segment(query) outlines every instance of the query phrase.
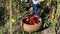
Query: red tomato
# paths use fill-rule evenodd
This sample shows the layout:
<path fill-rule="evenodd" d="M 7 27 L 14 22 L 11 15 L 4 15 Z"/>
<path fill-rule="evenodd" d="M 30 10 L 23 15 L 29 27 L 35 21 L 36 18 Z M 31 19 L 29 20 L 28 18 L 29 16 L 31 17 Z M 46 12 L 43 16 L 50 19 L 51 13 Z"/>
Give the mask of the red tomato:
<path fill-rule="evenodd" d="M 34 17 L 30 17 L 32 18 L 26 18 L 25 22 L 26 21 L 25 23 L 29 24 L 33 25 L 31 24 L 35 25 L 33 24 L 38 24 L 40 21 Z"/>

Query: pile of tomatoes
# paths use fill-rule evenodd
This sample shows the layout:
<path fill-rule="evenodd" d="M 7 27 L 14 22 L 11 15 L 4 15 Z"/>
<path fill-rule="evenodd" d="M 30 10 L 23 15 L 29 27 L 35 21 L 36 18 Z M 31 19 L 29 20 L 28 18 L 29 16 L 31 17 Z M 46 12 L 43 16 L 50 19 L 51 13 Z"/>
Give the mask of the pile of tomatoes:
<path fill-rule="evenodd" d="M 40 22 L 37 18 L 33 17 L 29 17 L 31 18 L 24 18 L 23 21 L 24 23 L 32 25 L 38 24 Z"/>

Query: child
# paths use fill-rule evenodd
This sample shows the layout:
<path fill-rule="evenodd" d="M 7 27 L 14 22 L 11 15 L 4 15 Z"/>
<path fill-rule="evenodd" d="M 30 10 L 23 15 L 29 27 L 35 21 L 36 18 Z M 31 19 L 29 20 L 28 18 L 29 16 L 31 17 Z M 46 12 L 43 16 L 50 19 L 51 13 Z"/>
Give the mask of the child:
<path fill-rule="evenodd" d="M 36 5 L 40 2 L 37 0 L 30 0 L 30 3 L 32 3 L 32 5 L 34 12 L 34 17 L 38 18 L 38 6 Z"/>

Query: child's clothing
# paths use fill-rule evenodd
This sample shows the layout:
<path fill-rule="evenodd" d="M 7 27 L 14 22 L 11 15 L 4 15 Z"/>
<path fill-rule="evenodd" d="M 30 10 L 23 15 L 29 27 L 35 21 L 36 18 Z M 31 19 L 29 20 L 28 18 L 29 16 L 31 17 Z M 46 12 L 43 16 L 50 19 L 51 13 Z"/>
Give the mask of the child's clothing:
<path fill-rule="evenodd" d="M 34 13 L 34 14 L 38 14 L 38 6 L 36 4 L 32 4 L 33 9 Z"/>
<path fill-rule="evenodd" d="M 37 5 L 39 2 L 39 0 L 29 0 L 32 5 L 34 13 L 34 15 L 37 19 L 38 18 L 38 14 L 37 16 L 39 8 Z"/>
<path fill-rule="evenodd" d="M 37 0 L 32 0 L 32 6 L 34 11 L 34 15 L 37 19 L 38 18 L 38 14 L 37 16 L 38 13 L 38 9 L 40 8 L 36 5 L 40 2 Z"/>
<path fill-rule="evenodd" d="M 38 8 L 37 3 L 38 5 L 38 0 L 32 0 L 32 5 L 34 12 L 34 14 L 38 14 Z"/>
<path fill-rule="evenodd" d="M 40 2 L 37 0 L 32 0 L 33 4 L 38 4 Z"/>

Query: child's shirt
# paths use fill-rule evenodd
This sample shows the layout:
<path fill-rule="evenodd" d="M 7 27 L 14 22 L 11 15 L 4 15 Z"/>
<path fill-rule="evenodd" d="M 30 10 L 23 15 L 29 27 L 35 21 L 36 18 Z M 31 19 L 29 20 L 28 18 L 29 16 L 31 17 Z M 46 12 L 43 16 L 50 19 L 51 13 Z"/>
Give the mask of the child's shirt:
<path fill-rule="evenodd" d="M 38 4 L 40 2 L 37 0 L 32 0 L 33 5 L 34 4 Z"/>

